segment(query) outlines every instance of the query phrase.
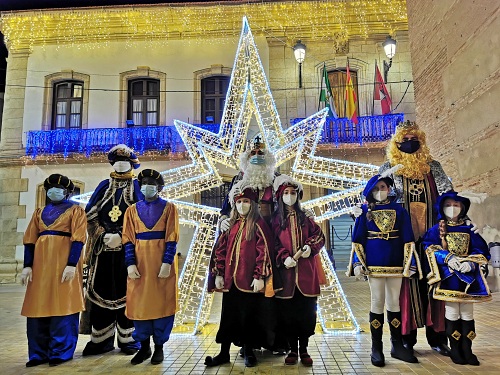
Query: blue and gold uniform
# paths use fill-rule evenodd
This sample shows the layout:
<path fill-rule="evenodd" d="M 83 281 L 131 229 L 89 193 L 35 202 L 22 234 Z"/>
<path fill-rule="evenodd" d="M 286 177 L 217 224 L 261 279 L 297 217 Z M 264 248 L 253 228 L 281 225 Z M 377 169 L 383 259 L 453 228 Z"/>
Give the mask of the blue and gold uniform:
<path fill-rule="evenodd" d="M 490 256 L 489 249 L 483 238 L 471 230 L 472 226 L 465 223 L 465 219 L 470 205 L 470 199 L 461 196 L 456 192 L 448 192 L 439 197 L 437 204 L 440 222 L 434 226 L 426 233 L 423 242 L 428 262 L 426 266 L 428 270 L 427 278 L 433 298 L 437 300 L 445 301 L 445 318 L 446 330 L 450 343 L 451 351 L 450 356 L 453 362 L 457 364 L 479 365 L 478 359 L 472 352 L 472 341 L 475 337 L 475 322 L 473 316 L 473 303 L 489 301 L 492 297 L 480 266 L 488 263 Z M 460 203 L 460 212 L 456 217 L 450 218 L 452 210 L 458 206 L 456 202 Z"/>

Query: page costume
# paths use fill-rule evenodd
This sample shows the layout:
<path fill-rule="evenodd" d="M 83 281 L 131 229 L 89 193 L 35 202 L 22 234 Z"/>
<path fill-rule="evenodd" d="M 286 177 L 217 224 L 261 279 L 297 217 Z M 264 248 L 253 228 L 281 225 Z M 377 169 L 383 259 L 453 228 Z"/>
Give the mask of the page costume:
<path fill-rule="evenodd" d="M 472 341 L 476 336 L 472 304 L 491 300 L 491 294 L 485 278 L 480 266 L 487 264 L 490 257 L 489 247 L 481 236 L 471 231 L 471 225 L 467 225 L 463 218 L 467 214 L 470 204 L 468 199 L 460 196 L 455 192 L 449 192 L 442 195 L 438 201 L 439 213 L 439 218 L 443 220 L 442 225 L 446 226 L 445 240 L 447 249 L 443 248 L 442 236 L 440 232 L 440 223 L 433 226 L 426 234 L 423 242 L 428 260 L 428 273 L 427 277 L 433 298 L 446 302 L 446 330 L 450 343 L 452 361 L 458 364 L 480 365 L 478 359 L 472 352 Z M 444 201 L 448 198 L 461 202 L 465 207 L 458 221 L 454 222 L 445 217 L 443 210 Z M 469 266 L 467 271 L 452 268 L 449 263 L 452 258 L 458 259 L 460 264 L 468 262 Z"/>
<path fill-rule="evenodd" d="M 387 316 L 391 334 L 391 356 L 406 362 L 415 363 L 419 361 L 403 346 L 401 329 L 402 323 L 402 311 L 404 307 L 399 305 L 399 300 L 402 278 L 407 278 L 415 274 L 418 277 L 422 277 L 419 259 L 416 251 L 410 217 L 404 208 L 388 199 L 381 201 L 375 201 L 372 191 L 380 181 L 384 181 L 388 187 L 392 186 L 392 179 L 377 175 L 369 180 L 364 190 L 363 194 L 370 203 L 362 206 L 363 213 L 356 220 L 352 236 L 352 251 L 347 273 L 348 277 L 354 275 L 357 267 L 362 268 L 368 276 L 370 284 L 372 302 L 370 314 L 370 327 L 372 338 L 372 352 L 371 359 L 373 365 L 380 367 L 385 366 L 385 359 L 382 350 L 382 338 L 384 319 L 384 301 L 387 309 Z M 368 212 L 372 216 L 369 221 Z"/>
<path fill-rule="evenodd" d="M 87 215 L 89 239 L 87 246 L 86 264 L 89 268 L 89 275 L 87 285 L 87 298 L 90 302 L 90 309 L 91 341 L 87 343 L 83 356 L 105 353 L 114 349 L 115 329 L 118 335 L 118 346 L 127 354 L 133 354 L 141 345 L 132 338 L 134 327 L 133 322 L 125 316 L 125 306 L 127 282 L 127 273 L 123 248 L 122 244 L 112 249 L 105 244 L 105 234 L 110 233 L 121 235 L 123 223 L 124 214 L 128 207 L 143 198 L 138 182 L 134 178 L 134 174 L 130 171 L 125 173 L 112 172 L 109 179 L 103 180 L 98 186 L 92 195 L 85 209 Z M 139 161 L 129 148 L 124 145 L 119 145 L 112 149 L 108 155 L 108 160 L 113 164 L 117 157 L 126 157 L 135 168 L 139 167 Z"/>
<path fill-rule="evenodd" d="M 272 230 L 274 234 L 277 274 L 284 288 L 276 292 L 276 296 L 284 331 L 287 335 L 288 343 L 291 351 L 285 360 L 285 364 L 296 364 L 299 354 L 303 365 L 311 366 L 313 362 L 307 351 L 309 338 L 314 335 L 316 324 L 317 298 L 320 294 L 320 282 L 317 257 L 326 242 L 320 227 L 301 210 L 298 202 L 302 194 L 302 185 L 284 174 L 275 178 L 274 188 L 278 202 L 278 209 L 273 217 L 272 224 Z M 288 187 L 295 189 L 296 202 L 290 206 L 283 204 L 283 192 Z M 287 268 L 285 263 L 288 258 L 297 258 L 295 266 Z M 306 257 L 296 253 L 304 249 L 310 254 Z M 284 229 L 281 223 L 282 219 L 284 223 Z"/>
<path fill-rule="evenodd" d="M 78 339 L 79 313 L 84 310 L 81 252 L 86 239 L 86 219 L 84 209 L 66 199 L 60 202 L 50 203 L 43 208 L 35 210 L 22 240 L 25 246 L 24 267 L 32 267 L 32 280 L 28 284 L 21 314 L 27 317 L 27 330 L 29 353 L 28 367 L 47 362 L 53 365 L 72 359 Z M 51 175 L 45 182 L 46 190 L 56 181 L 73 191 L 73 184 L 67 177 L 59 175 Z M 68 281 L 61 282 L 66 266 L 75 267 L 74 277 Z"/>

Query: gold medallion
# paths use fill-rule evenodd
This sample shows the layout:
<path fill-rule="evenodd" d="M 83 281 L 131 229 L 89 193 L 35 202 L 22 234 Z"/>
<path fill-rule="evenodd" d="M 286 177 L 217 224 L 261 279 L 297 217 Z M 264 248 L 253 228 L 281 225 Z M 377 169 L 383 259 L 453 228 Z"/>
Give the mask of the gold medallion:
<path fill-rule="evenodd" d="M 108 214 L 110 217 L 112 222 L 114 222 L 118 221 L 118 219 L 122 214 L 122 212 L 117 205 L 114 205 L 111 210 Z"/>

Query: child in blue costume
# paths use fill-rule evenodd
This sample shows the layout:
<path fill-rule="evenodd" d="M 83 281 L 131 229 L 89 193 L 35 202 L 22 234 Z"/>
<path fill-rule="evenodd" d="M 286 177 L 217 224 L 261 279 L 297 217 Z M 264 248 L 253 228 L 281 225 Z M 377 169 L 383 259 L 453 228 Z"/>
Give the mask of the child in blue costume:
<path fill-rule="evenodd" d="M 440 196 L 437 203 L 440 221 L 426 233 L 423 243 L 425 248 L 430 270 L 427 277 L 434 299 L 445 301 L 445 320 L 446 330 L 450 343 L 452 361 L 457 364 L 479 365 L 478 359 L 472 352 L 472 340 L 476 337 L 473 313 L 473 303 L 489 301 L 491 296 L 485 277 L 480 269 L 480 265 L 487 264 L 490 257 L 488 246 L 482 237 L 471 230 L 472 225 L 466 225 L 466 216 L 470 206 L 470 199 L 461 196 L 456 192 L 448 192 Z"/>
<path fill-rule="evenodd" d="M 372 339 L 372 347 L 371 360 L 373 365 L 380 367 L 385 366 L 385 360 L 382 348 L 382 339 L 384 316 L 384 304 L 386 305 L 391 335 L 391 356 L 406 362 L 417 363 L 417 358 L 407 349 L 403 345 L 401 327 L 401 312 L 399 300 L 403 277 L 409 277 L 417 273 L 421 274 L 417 255 L 415 249 L 414 238 L 410 218 L 406 210 L 400 205 L 388 199 L 388 195 L 393 184 L 393 179 L 377 175 L 369 180 L 363 192 L 368 203 L 362 206 L 363 213 L 357 219 L 353 230 L 351 259 L 348 268 L 348 276 L 368 275 L 371 293 L 370 327 Z"/>

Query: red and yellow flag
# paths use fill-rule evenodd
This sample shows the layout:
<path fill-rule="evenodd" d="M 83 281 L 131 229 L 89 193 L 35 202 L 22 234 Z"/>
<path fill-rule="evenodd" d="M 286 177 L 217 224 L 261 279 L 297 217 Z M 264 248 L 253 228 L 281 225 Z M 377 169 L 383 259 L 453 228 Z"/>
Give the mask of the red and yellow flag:
<path fill-rule="evenodd" d="M 357 100 L 348 64 L 347 65 L 347 73 L 346 92 L 345 96 L 346 104 L 346 114 L 347 118 L 351 120 L 353 123 L 358 124 L 357 111 L 357 106 L 356 104 Z"/>

